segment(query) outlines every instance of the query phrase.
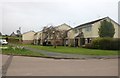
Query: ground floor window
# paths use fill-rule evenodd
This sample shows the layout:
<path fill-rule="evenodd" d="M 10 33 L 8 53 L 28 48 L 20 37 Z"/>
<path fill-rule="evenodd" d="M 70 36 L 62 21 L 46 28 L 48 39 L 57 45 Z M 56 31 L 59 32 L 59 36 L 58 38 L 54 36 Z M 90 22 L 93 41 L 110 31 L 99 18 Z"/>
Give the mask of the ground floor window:
<path fill-rule="evenodd" d="M 86 38 L 85 40 L 85 44 L 91 43 L 92 39 L 90 38 Z"/>

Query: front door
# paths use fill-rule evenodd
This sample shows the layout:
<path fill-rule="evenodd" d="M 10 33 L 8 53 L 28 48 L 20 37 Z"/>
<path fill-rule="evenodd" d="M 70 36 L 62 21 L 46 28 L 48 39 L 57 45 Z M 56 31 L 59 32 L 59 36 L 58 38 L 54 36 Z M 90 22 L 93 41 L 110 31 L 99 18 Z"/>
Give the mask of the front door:
<path fill-rule="evenodd" d="M 81 46 L 85 44 L 85 38 L 80 38 L 80 44 Z"/>
<path fill-rule="evenodd" d="M 75 39 L 75 47 L 78 47 L 78 39 Z"/>

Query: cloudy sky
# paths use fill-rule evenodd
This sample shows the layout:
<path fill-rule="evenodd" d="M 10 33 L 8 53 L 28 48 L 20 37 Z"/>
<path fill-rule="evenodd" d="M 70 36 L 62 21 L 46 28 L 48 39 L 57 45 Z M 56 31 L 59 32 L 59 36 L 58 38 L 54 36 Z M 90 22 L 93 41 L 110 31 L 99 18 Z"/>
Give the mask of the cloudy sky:
<path fill-rule="evenodd" d="M 0 20 L 0 26 L 2 27 L 1 30 L 3 34 L 11 34 L 12 32 L 16 32 L 16 30 L 20 27 L 21 27 L 22 33 L 32 30 L 36 31 L 40 31 L 44 26 L 48 25 L 52 25 L 56 26 L 61 24 L 64 23 L 65 23 L 73 27 L 77 26 L 83 23 L 84 23 L 97 19 L 108 16 L 117 22 L 118 20 L 118 1 L 120 0 L 8 0 L 1 0 L 2 2 L 0 6 L 0 16 L 2 17 Z"/>

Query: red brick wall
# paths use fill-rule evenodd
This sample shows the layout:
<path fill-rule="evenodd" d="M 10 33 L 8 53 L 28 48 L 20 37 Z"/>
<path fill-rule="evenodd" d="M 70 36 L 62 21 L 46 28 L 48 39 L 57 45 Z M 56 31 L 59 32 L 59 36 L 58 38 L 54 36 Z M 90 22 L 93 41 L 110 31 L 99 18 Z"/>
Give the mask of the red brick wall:
<path fill-rule="evenodd" d="M 25 44 L 33 44 L 33 40 L 23 40 L 22 43 Z"/>

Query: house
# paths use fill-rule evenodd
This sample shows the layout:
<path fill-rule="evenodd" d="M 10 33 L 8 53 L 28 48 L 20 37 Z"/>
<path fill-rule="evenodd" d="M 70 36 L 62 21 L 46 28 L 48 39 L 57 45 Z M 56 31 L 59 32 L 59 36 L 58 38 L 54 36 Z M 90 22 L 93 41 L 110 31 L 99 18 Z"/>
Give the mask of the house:
<path fill-rule="evenodd" d="M 105 17 L 105 18 L 100 19 L 89 22 L 78 26 L 69 30 L 68 29 L 67 37 L 69 45 L 70 46 L 80 46 L 91 42 L 92 40 L 93 39 L 99 37 L 98 30 L 99 26 L 100 28 L 101 22 L 101 21 L 105 20 L 108 21 L 112 21 L 110 22 L 114 25 L 115 31 L 114 38 L 120 38 L 120 25 L 110 18 L 109 17 Z"/>
<path fill-rule="evenodd" d="M 65 23 L 62 24 L 55 27 L 55 28 L 60 31 L 65 31 L 70 29 L 73 28 Z"/>
<path fill-rule="evenodd" d="M 10 36 L 14 36 L 13 37 L 17 35 L 13 32 L 12 32 Z"/>
<path fill-rule="evenodd" d="M 64 40 L 66 36 L 66 31 L 72 28 L 68 25 L 64 23 L 64 24 L 59 25 L 54 27 L 52 26 L 48 27 L 44 27 L 44 29 L 42 31 L 38 32 L 34 35 L 34 44 L 45 45 L 54 45 L 55 42 L 57 46 L 58 45 L 64 45 L 65 40 L 64 42 Z"/>
<path fill-rule="evenodd" d="M 59 37 L 56 39 L 57 43 L 57 45 L 67 45 L 67 38 L 66 40 L 67 35 L 67 31 L 71 29 L 72 27 L 68 25 L 66 23 L 59 25 L 55 27 L 57 31 L 58 29 L 59 31 L 59 32 L 57 36 Z"/>
<path fill-rule="evenodd" d="M 34 44 L 37 45 L 42 45 L 42 31 L 38 31 L 40 32 L 36 32 L 34 35 Z"/>
<path fill-rule="evenodd" d="M 26 32 L 22 34 L 22 43 L 25 44 L 32 44 L 34 39 L 35 32 L 33 31 L 28 31 L 30 32 Z"/>

